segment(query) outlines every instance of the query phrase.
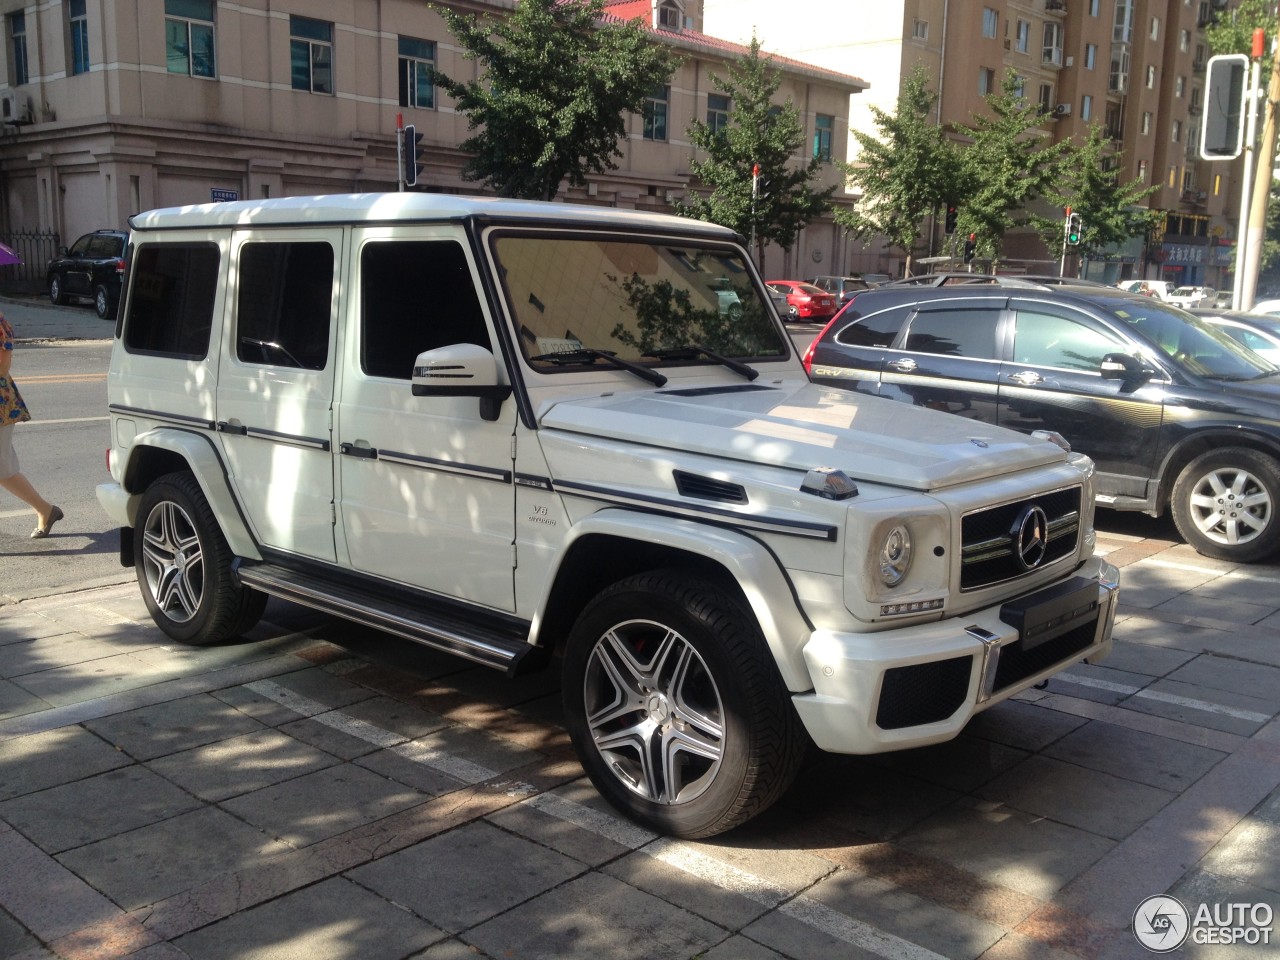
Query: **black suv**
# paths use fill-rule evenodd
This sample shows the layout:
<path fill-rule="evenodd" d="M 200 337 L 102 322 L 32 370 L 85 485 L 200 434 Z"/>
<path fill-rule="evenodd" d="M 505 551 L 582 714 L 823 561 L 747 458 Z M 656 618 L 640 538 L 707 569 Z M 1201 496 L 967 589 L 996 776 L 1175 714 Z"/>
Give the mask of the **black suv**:
<path fill-rule="evenodd" d="M 860 294 L 828 324 L 804 356 L 813 380 L 943 411 L 1025 432 L 1052 430 L 1095 461 L 1099 505 L 1159 515 L 1169 508 L 1184 539 L 1205 556 L 1244 562 L 1264 559 L 1280 545 L 1280 369 L 1206 322 L 1164 302 L 1108 288 L 1063 286 L 1035 288 L 1025 284 L 1017 286 L 884 287 Z"/>
<path fill-rule="evenodd" d="M 98 316 L 105 319 L 114 317 L 118 307 L 125 267 L 125 253 L 128 237 L 127 232 L 112 230 L 99 230 L 80 237 L 70 248 L 64 248 L 62 255 L 51 260 L 47 268 L 46 283 L 50 299 L 55 304 L 63 304 L 71 297 L 92 299 Z"/>

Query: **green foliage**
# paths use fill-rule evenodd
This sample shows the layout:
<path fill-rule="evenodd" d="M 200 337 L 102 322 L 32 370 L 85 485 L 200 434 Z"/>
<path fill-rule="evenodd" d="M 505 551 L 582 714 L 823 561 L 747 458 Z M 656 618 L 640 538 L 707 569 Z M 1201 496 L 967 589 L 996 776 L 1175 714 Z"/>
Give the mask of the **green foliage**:
<path fill-rule="evenodd" d="M 1118 175 L 1119 154 L 1115 155 L 1113 169 L 1106 169 L 1110 143 L 1100 125 L 1092 124 L 1085 143 L 1078 147 L 1073 144 L 1062 165 L 1060 175 L 1045 191 L 1044 197 L 1060 207 L 1068 206 L 1081 215 L 1083 228 L 1081 241 L 1075 252 L 1087 257 L 1124 243 L 1133 236 L 1144 236 L 1162 214 L 1145 207 L 1144 202 L 1158 187 L 1144 185 L 1139 179 L 1121 184 Z M 1032 214 L 1030 218 L 1051 252 L 1060 250 L 1063 238 L 1063 219 Z"/>
<path fill-rule="evenodd" d="M 457 110 L 467 116 L 472 134 L 460 147 L 473 155 L 462 172 L 465 179 L 483 181 L 501 196 L 547 200 L 554 199 L 566 177 L 571 185 L 584 185 L 588 174 L 616 168 L 614 158 L 622 156 L 617 144 L 626 133 L 626 114 L 641 111 L 647 93 L 667 82 L 679 61 L 664 47 L 655 44 L 643 26 L 600 24 L 604 0 L 522 0 L 509 16 L 489 17 L 465 16 L 443 6 L 433 8 L 445 21 L 467 58 L 484 64 L 481 78 L 463 83 L 437 71 L 433 79 L 454 101 Z"/>
<path fill-rule="evenodd" d="M 928 89 L 929 76 L 921 66 L 902 82 L 893 115 L 871 106 L 877 133 L 851 131 L 859 145 L 857 163 L 840 165 L 850 185 L 861 190 L 862 196 L 854 210 L 837 210 L 834 218 L 854 236 L 865 241 L 880 234 L 907 254 L 909 273 L 911 252 L 920 239 L 924 218 L 938 207 L 954 200 L 961 191 L 959 157 L 954 145 L 945 139 L 942 128 L 930 118 L 938 96 Z"/>
<path fill-rule="evenodd" d="M 1251 53 L 1253 31 L 1257 28 L 1264 29 L 1268 42 L 1264 49 L 1270 50 L 1269 42 L 1275 37 L 1277 24 L 1274 0 L 1240 0 L 1233 10 L 1217 12 L 1215 23 L 1206 29 L 1205 37 L 1212 54 Z"/>
<path fill-rule="evenodd" d="M 635 317 L 635 332 L 624 323 L 618 323 L 611 333 L 614 339 L 635 349 L 641 356 L 653 355 L 654 351 L 673 350 L 699 345 L 719 353 L 736 356 L 749 356 L 767 352 L 764 345 L 776 345 L 776 332 L 753 289 L 747 284 L 735 289 L 730 285 L 723 287 L 726 294 L 733 293 L 733 298 L 720 310 L 699 309 L 694 303 L 689 289 L 678 287 L 669 280 L 647 281 L 634 273 L 619 282 Z"/>
<path fill-rule="evenodd" d="M 1012 69 L 1002 79 L 1000 92 L 985 97 L 991 115 L 975 114 L 972 125 L 963 128 L 973 143 L 962 151 L 962 181 L 966 187 L 960 207 L 958 234 L 976 233 L 978 256 L 997 257 L 1004 233 L 1029 221 L 1028 208 L 1062 177 L 1070 155 L 1071 141 L 1051 143 L 1041 126 L 1043 116 L 1038 106 L 1017 93 L 1018 77 Z"/>
<path fill-rule="evenodd" d="M 732 98 L 727 127 L 715 132 L 702 120 L 695 120 L 687 132 L 690 140 L 704 156 L 695 156 L 690 166 L 696 183 L 709 191 L 695 193 L 677 204 L 677 213 L 730 227 L 745 236 L 756 236 L 758 258 L 762 258 L 765 245 L 772 242 L 789 251 L 802 228 L 828 208 L 835 186 L 818 189 L 813 183 L 821 176 L 823 162 L 815 157 L 801 167 L 790 167 L 794 154 L 805 146 L 804 127 L 798 110 L 789 98 L 779 107 L 772 102 L 781 82 L 781 74 L 770 66 L 770 57 L 762 54 L 758 40 L 753 37 L 748 52 L 729 66 L 729 78 L 711 77 L 716 89 Z M 752 202 L 752 168 L 758 162 L 764 187 Z"/>

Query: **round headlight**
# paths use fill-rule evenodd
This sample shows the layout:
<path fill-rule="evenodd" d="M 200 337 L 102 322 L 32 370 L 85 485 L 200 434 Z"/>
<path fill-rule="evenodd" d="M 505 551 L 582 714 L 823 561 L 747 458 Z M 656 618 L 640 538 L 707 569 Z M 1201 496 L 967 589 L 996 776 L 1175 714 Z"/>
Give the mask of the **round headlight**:
<path fill-rule="evenodd" d="M 910 534 L 905 526 L 897 525 L 888 532 L 882 544 L 879 555 L 880 576 L 885 585 L 891 587 L 898 585 L 905 577 L 910 567 L 912 552 Z"/>

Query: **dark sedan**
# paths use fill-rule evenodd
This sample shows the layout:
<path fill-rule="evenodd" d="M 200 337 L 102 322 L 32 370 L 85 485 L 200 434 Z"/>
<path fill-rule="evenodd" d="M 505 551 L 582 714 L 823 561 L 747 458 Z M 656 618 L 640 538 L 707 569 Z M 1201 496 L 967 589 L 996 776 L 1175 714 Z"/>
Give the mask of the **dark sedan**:
<path fill-rule="evenodd" d="M 1280 548 L 1280 369 L 1209 322 L 1163 302 L 1106 288 L 963 285 L 936 287 L 884 287 L 861 294 L 824 329 L 805 354 L 813 380 L 1025 431 L 1052 430 L 1095 461 L 1099 505 L 1159 515 L 1169 509 L 1182 536 L 1203 555 L 1237 561 L 1257 561 Z"/>

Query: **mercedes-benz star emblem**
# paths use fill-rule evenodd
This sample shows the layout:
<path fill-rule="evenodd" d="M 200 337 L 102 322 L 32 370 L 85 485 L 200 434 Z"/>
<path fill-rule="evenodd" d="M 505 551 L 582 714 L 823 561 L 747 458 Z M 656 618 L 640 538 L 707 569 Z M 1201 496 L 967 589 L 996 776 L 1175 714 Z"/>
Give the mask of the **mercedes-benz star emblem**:
<path fill-rule="evenodd" d="M 1047 548 L 1047 532 L 1048 520 L 1045 511 L 1037 505 L 1032 505 L 1025 508 L 1019 515 L 1010 533 L 1013 543 L 1016 558 L 1024 570 L 1034 569 L 1043 562 Z"/>

